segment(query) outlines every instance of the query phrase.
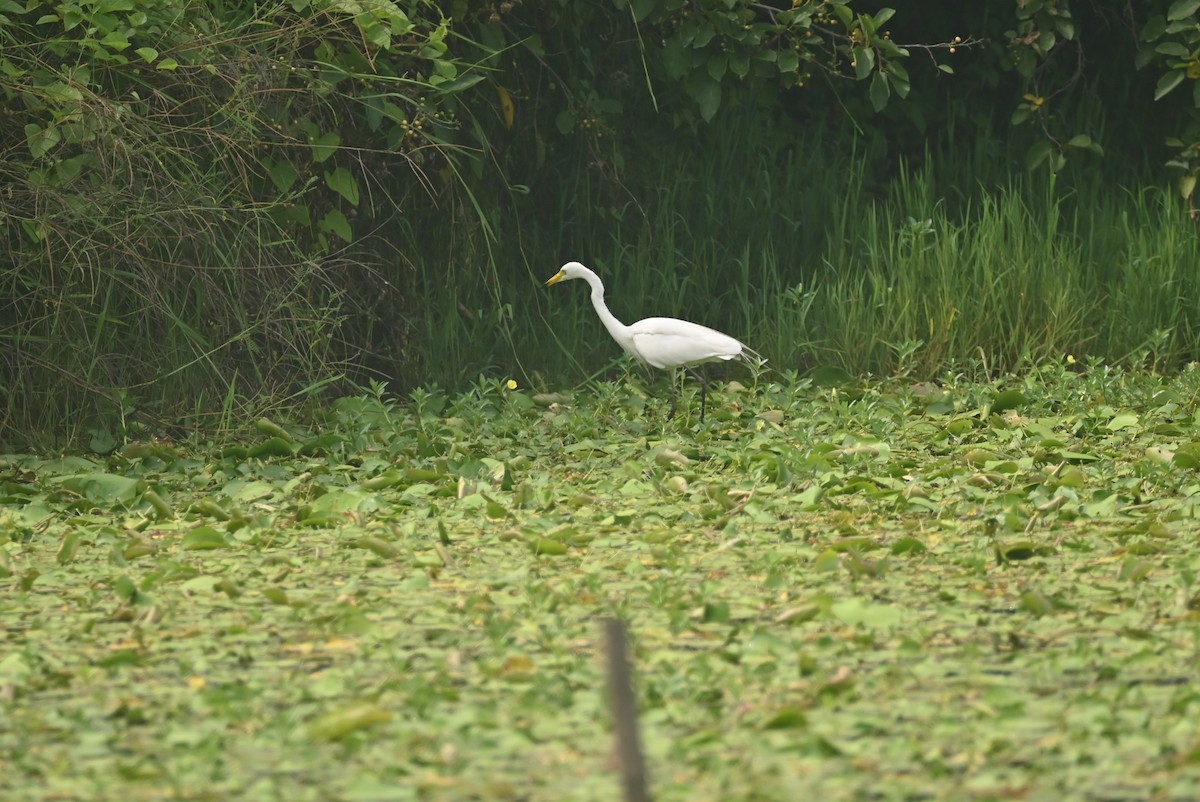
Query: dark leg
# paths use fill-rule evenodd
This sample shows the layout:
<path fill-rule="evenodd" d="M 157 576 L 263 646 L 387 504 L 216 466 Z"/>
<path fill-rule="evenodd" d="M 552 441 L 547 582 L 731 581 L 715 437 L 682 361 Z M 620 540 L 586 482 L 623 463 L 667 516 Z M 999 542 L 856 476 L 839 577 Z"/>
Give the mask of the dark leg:
<path fill-rule="evenodd" d="M 699 382 L 701 393 L 701 400 L 702 404 L 701 411 L 700 422 L 703 423 L 705 419 L 706 393 L 706 383 L 704 378 L 701 374 L 691 367 L 686 367 L 687 371 Z"/>

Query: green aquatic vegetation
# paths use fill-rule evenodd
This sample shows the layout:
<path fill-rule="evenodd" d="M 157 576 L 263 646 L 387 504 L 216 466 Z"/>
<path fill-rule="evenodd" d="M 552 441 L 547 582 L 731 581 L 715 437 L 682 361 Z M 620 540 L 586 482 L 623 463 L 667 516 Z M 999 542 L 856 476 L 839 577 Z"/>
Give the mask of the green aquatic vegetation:
<path fill-rule="evenodd" d="M 456 399 L 428 389 L 397 405 L 378 392 L 338 401 L 303 425 L 260 420 L 237 445 L 137 441 L 106 455 L 0 457 L 0 756 L 3 799 L 598 800 L 617 796 L 597 619 L 616 614 L 629 622 L 647 764 L 659 800 L 1192 798 L 1200 794 L 1197 668 L 1200 470 L 1200 372 L 1165 377 L 1090 366 L 1048 366 L 998 380 L 818 387 L 790 376 L 714 388 L 705 425 L 694 402 L 668 422 L 666 404 L 625 381 L 543 396 L 491 381 Z"/>

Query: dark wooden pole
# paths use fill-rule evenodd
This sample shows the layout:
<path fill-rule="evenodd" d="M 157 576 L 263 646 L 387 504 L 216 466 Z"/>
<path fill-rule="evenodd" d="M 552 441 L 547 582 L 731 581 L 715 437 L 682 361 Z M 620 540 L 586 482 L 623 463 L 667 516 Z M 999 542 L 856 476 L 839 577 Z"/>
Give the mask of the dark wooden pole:
<path fill-rule="evenodd" d="M 628 657 L 628 638 L 624 622 L 616 618 L 603 619 L 608 661 L 608 689 L 615 731 L 615 747 L 620 766 L 626 802 L 649 802 L 645 762 L 640 739 L 637 714 L 637 703 L 632 680 L 632 672 Z"/>

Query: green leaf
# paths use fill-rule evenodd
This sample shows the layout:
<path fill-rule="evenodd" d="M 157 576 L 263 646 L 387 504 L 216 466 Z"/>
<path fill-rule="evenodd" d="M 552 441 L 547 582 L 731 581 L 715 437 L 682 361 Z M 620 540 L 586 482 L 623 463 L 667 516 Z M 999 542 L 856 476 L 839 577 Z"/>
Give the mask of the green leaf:
<path fill-rule="evenodd" d="M 365 15 L 357 15 L 356 21 L 365 41 L 375 48 L 388 49 L 392 43 L 392 36 L 391 27 L 369 17 Z"/>
<path fill-rule="evenodd" d="M 799 707 L 789 706 L 780 709 L 767 720 L 762 726 L 766 729 L 771 730 L 804 728 L 808 722 L 805 711 Z"/>
<path fill-rule="evenodd" d="M 181 548 L 186 551 L 201 551 L 227 548 L 229 544 L 223 535 L 211 526 L 206 525 L 197 528 L 185 535 L 181 542 Z"/>
<path fill-rule="evenodd" d="M 689 65 L 687 47 L 679 36 L 674 36 L 666 40 L 662 53 L 662 61 L 668 76 L 673 79 L 680 79 L 687 73 Z"/>
<path fill-rule="evenodd" d="M 92 502 L 102 502 L 109 506 L 127 504 L 136 500 L 141 484 L 139 480 L 129 477 L 104 473 L 91 473 L 64 477 L 60 481 L 62 487 Z"/>
<path fill-rule="evenodd" d="M 45 97 L 49 100 L 62 103 L 77 103 L 83 101 L 83 94 L 79 89 L 61 82 L 57 82 L 44 86 L 41 90 Z"/>
<path fill-rule="evenodd" d="M 458 93 L 470 88 L 485 80 L 485 76 L 478 73 L 466 74 L 447 82 L 440 84 L 438 88 L 439 93 L 446 94 Z"/>
<path fill-rule="evenodd" d="M 871 82 L 869 92 L 870 99 L 872 106 L 876 112 L 880 112 L 886 107 L 891 94 L 891 90 L 887 76 L 881 72 L 876 72 Z"/>
<path fill-rule="evenodd" d="M 1110 431 L 1118 431 L 1136 426 L 1140 419 L 1138 414 L 1131 412 L 1126 412 L 1115 415 L 1104 427 Z"/>
<path fill-rule="evenodd" d="M 1172 459 L 1173 463 L 1178 467 L 1190 470 L 1200 469 L 1200 442 L 1193 441 L 1182 445 L 1177 448 Z"/>
<path fill-rule="evenodd" d="M 996 394 L 992 400 L 991 411 L 997 413 L 1021 407 L 1028 402 L 1025 396 L 1020 390 L 1005 390 Z"/>
<path fill-rule="evenodd" d="M 50 126 L 44 129 L 36 123 L 29 123 L 24 128 L 27 144 L 31 154 L 35 158 L 41 158 L 61 142 L 61 136 L 56 126 Z"/>
<path fill-rule="evenodd" d="M 319 136 L 310 138 L 309 143 L 314 161 L 321 163 L 334 155 L 340 145 L 340 136 L 335 132 L 330 132 Z"/>
<path fill-rule="evenodd" d="M 149 47 L 140 47 L 133 51 L 148 63 L 152 63 L 158 56 L 159 52 L 153 48 Z"/>
<path fill-rule="evenodd" d="M 105 47 L 116 52 L 120 52 L 130 47 L 130 43 L 123 32 L 114 31 L 103 37 L 100 41 Z"/>
<path fill-rule="evenodd" d="M 1186 74 L 1184 69 L 1175 69 L 1163 75 L 1158 82 L 1155 90 L 1154 99 L 1157 101 L 1166 95 L 1178 86 L 1183 80 Z"/>
<path fill-rule="evenodd" d="M 707 602 L 702 606 L 701 619 L 704 623 L 722 623 L 730 621 L 731 611 L 728 603 L 721 601 Z"/>
<path fill-rule="evenodd" d="M 1197 182 L 1197 176 L 1194 174 L 1189 174 L 1181 177 L 1178 184 L 1178 191 L 1181 199 L 1186 200 L 1193 196 Z"/>
<path fill-rule="evenodd" d="M 63 540 L 58 552 L 56 556 L 56 560 L 59 565 L 65 565 L 74 561 L 77 552 L 82 538 L 82 535 L 79 529 L 72 529 Z"/>
<path fill-rule="evenodd" d="M 728 66 L 728 57 L 724 54 L 719 54 L 706 60 L 706 71 L 713 80 L 718 82 L 723 78 Z"/>
<path fill-rule="evenodd" d="M 1052 598 L 1039 591 L 1027 591 L 1020 597 L 1020 609 L 1037 617 L 1042 617 L 1053 614 L 1058 611 L 1058 606 Z"/>
<path fill-rule="evenodd" d="M 872 603 L 859 598 L 851 598 L 843 601 L 836 602 L 830 607 L 830 611 L 833 616 L 847 624 L 865 626 L 871 628 L 887 628 L 902 621 L 904 617 L 900 609 L 890 605 Z"/>
<path fill-rule="evenodd" d="M 360 730 L 389 722 L 392 717 L 390 712 L 370 703 L 361 703 L 342 707 L 325 714 L 311 722 L 307 729 L 307 735 L 310 740 L 321 741 L 332 741 L 344 738 Z"/>
<path fill-rule="evenodd" d="M 548 538 L 539 538 L 530 542 L 530 549 L 534 554 L 552 556 L 561 556 L 566 554 L 568 550 L 567 545 L 560 541 Z"/>
<path fill-rule="evenodd" d="M 873 50 L 867 47 L 857 46 L 852 50 L 856 79 L 861 80 L 865 79 L 874 70 L 875 62 L 874 54 Z M 878 112 L 883 107 L 877 107 Z"/>
<path fill-rule="evenodd" d="M 1164 55 L 1185 58 L 1190 57 L 1190 51 L 1181 43 L 1177 41 L 1168 41 L 1160 44 L 1155 47 L 1155 52 Z"/>
<path fill-rule="evenodd" d="M 1155 565 L 1150 561 L 1141 559 L 1131 555 L 1123 561 L 1118 573 L 1118 580 L 1124 582 L 1138 582 L 1143 580 L 1149 575 Z"/>
<path fill-rule="evenodd" d="M 395 559 L 400 556 L 402 552 L 394 545 L 380 538 L 374 537 L 363 537 L 351 541 L 351 546 L 355 548 L 364 549 L 370 551 L 378 556 L 388 559 Z"/>
<path fill-rule="evenodd" d="M 268 168 L 268 173 L 272 181 L 278 190 L 285 193 L 289 191 L 295 183 L 299 176 L 294 166 L 289 161 L 285 161 L 272 162 Z"/>
<path fill-rule="evenodd" d="M 297 446 L 291 438 L 273 437 L 247 450 L 249 456 L 259 459 L 275 457 L 291 457 L 295 452 Z"/>
<path fill-rule="evenodd" d="M 1197 10 L 1200 9 L 1200 0 L 1177 0 L 1168 8 L 1167 17 L 1167 21 L 1178 21 L 1185 20 L 1194 15 Z"/>
<path fill-rule="evenodd" d="M 114 584 L 114 589 L 118 597 L 123 601 L 127 603 L 131 603 L 135 601 L 138 594 L 137 588 L 135 584 L 128 576 L 123 574 L 117 578 Z"/>
<path fill-rule="evenodd" d="M 320 230 L 333 233 L 346 242 L 353 242 L 353 234 L 349 221 L 341 211 L 336 209 L 331 209 L 324 215 L 319 224 Z"/>
<path fill-rule="evenodd" d="M 1034 143 L 1027 152 L 1025 161 L 1027 170 L 1032 170 L 1036 168 L 1045 161 L 1050 155 L 1053 149 L 1053 143 L 1045 139 L 1041 139 Z"/>
<path fill-rule="evenodd" d="M 360 198 L 359 185 L 352 173 L 344 167 L 337 167 L 334 171 L 324 173 L 327 186 L 339 194 L 353 206 L 357 206 Z"/>
<path fill-rule="evenodd" d="M 151 506 L 155 519 L 161 521 L 168 520 L 172 520 L 176 517 L 174 511 L 168 503 L 153 489 L 147 489 L 143 494 L 143 500 Z"/>
<path fill-rule="evenodd" d="M 657 0 L 630 0 L 629 7 L 634 20 L 639 23 L 645 21 L 655 11 L 658 6 Z"/>
<path fill-rule="evenodd" d="M 721 85 L 713 81 L 704 79 L 692 94 L 699 107 L 702 118 L 707 122 L 712 120 L 721 104 Z"/>
<path fill-rule="evenodd" d="M 263 589 L 262 593 L 268 600 L 274 604 L 282 606 L 286 606 L 290 604 L 289 598 L 285 590 L 275 587 Z"/>

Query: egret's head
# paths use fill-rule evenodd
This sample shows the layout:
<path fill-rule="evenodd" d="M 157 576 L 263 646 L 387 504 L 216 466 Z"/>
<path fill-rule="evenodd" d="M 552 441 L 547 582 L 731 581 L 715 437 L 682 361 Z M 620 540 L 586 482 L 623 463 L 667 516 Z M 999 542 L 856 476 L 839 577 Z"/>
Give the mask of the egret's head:
<path fill-rule="evenodd" d="M 557 273 L 545 282 L 546 286 L 553 285 L 561 281 L 583 277 L 588 271 L 582 264 L 576 261 L 572 261 L 563 265 Z"/>

